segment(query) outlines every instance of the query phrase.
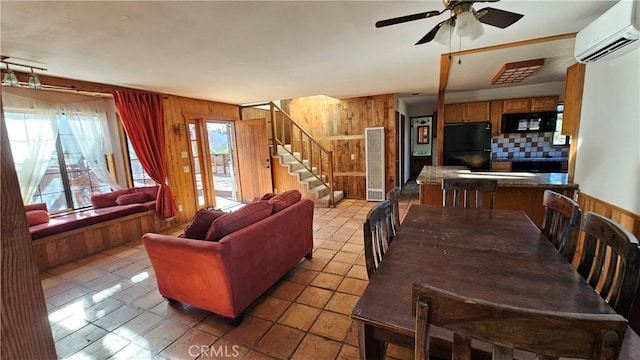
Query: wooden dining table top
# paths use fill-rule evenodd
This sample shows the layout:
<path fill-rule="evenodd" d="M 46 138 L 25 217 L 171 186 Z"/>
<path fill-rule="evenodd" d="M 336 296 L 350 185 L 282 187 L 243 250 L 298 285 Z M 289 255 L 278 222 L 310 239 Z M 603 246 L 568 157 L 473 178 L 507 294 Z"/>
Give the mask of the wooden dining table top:
<path fill-rule="evenodd" d="M 412 282 L 419 281 L 469 297 L 520 307 L 552 311 L 607 314 L 615 312 L 556 250 L 524 212 L 502 210 L 470 209 L 411 204 L 397 236 L 391 244 L 381 264 L 370 280 L 367 287 L 352 311 L 351 318 L 400 335 L 414 336 L 415 319 L 412 315 Z M 620 359 L 640 359 L 640 338 L 629 327 Z"/>

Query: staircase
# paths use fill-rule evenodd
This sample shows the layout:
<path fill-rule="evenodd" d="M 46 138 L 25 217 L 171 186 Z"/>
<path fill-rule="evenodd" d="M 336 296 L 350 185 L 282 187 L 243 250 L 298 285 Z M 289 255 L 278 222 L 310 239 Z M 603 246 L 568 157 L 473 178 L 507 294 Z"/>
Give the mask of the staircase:
<path fill-rule="evenodd" d="M 317 207 L 331 207 L 344 198 L 344 191 L 333 190 L 333 204 L 331 203 L 330 190 L 326 183 L 328 182 L 327 175 L 318 175 L 318 168 L 311 165 L 308 159 L 302 159 L 301 153 L 292 151 L 290 143 L 283 145 L 278 145 L 277 154 L 273 156 L 279 159 L 280 166 L 286 167 L 290 177 L 299 183 L 298 189 L 303 193 L 303 198 L 308 198 L 313 200 Z"/>

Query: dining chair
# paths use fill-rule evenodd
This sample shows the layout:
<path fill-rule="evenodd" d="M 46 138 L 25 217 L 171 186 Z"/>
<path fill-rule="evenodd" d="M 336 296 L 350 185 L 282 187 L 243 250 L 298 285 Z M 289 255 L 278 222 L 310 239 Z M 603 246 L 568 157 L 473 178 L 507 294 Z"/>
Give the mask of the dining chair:
<path fill-rule="evenodd" d="M 515 307 L 467 297 L 421 283 L 413 282 L 413 307 L 416 318 L 415 339 L 415 360 L 429 360 L 429 336 L 432 325 L 449 330 L 453 332 L 452 359 L 461 360 L 471 359 L 471 339 L 478 340 L 491 345 L 494 360 L 513 359 L 514 350 L 536 353 L 539 359 L 556 359 L 560 357 L 599 360 L 612 360 L 617 358 L 621 348 L 628 322 L 625 318 L 617 314 L 600 314 L 566 313 Z"/>
<path fill-rule="evenodd" d="M 617 223 L 601 215 L 588 211 L 584 215 L 582 230 L 584 234 L 583 247 L 577 270 L 606 302 L 607 301 L 618 314 L 629 317 L 638 285 L 640 270 L 640 257 L 637 239 L 627 230 Z"/>
<path fill-rule="evenodd" d="M 400 199 L 401 189 L 400 187 L 395 187 L 388 192 L 386 196 L 387 200 L 391 201 L 392 207 L 392 218 L 393 222 L 392 223 L 393 235 L 396 236 L 400 228 L 399 200 Z"/>
<path fill-rule="evenodd" d="M 543 234 L 565 258 L 568 262 L 572 262 L 576 249 L 582 214 L 579 204 L 572 199 L 556 192 L 549 190 L 545 190 L 543 196 L 543 206 L 545 210 L 545 214 L 541 231 Z"/>
<path fill-rule="evenodd" d="M 363 225 L 364 237 L 365 260 L 368 278 L 372 276 L 382 261 L 384 256 L 387 251 L 389 246 L 393 239 L 393 225 L 392 204 L 390 200 L 385 200 L 372 208 L 367 215 L 366 220 Z"/>
<path fill-rule="evenodd" d="M 482 208 L 482 203 L 483 193 L 487 193 L 489 197 L 489 208 L 493 210 L 495 198 L 495 193 L 497 186 L 497 180 L 493 179 L 473 179 L 451 178 L 442 179 L 443 202 L 443 206 L 447 206 L 450 204 L 455 207 L 462 206 L 466 208 L 470 207 L 471 198 L 475 197 L 475 208 Z M 452 200 L 449 200 L 449 194 L 453 195 Z M 461 199 L 462 198 L 463 202 L 461 205 Z"/>

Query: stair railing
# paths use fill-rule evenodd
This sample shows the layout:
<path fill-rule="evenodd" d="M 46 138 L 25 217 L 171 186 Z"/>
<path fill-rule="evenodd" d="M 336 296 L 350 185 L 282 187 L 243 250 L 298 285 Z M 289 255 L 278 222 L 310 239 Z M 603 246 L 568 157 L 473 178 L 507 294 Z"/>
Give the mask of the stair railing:
<path fill-rule="evenodd" d="M 298 124 L 289 115 L 273 102 L 270 102 L 272 139 L 272 155 L 278 155 L 278 149 L 282 148 L 324 185 L 329 190 L 329 206 L 334 207 L 334 167 L 332 151 L 330 151 L 325 148 L 305 130 Z M 300 158 L 295 157 L 295 153 L 300 153 Z M 290 150 L 284 145 L 291 144 Z M 308 164 L 305 164 L 304 159 L 308 160 Z M 314 172 L 314 166 L 318 172 Z"/>

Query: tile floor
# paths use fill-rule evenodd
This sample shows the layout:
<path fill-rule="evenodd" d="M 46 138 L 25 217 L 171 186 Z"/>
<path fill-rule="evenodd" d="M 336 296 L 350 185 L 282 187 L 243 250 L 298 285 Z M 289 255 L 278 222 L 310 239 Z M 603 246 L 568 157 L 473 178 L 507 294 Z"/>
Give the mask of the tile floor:
<path fill-rule="evenodd" d="M 74 359 L 351 359 L 358 359 L 357 334 L 349 313 L 368 283 L 364 264 L 361 223 L 374 203 L 345 199 L 332 209 L 316 208 L 314 216 L 314 257 L 310 260 L 304 260 L 245 312 L 245 319 L 239 327 L 232 327 L 215 314 L 185 305 L 170 305 L 158 294 L 153 270 L 140 241 L 132 243 L 41 273 L 41 279 L 58 357 Z M 410 203 L 418 203 L 417 186 L 411 185 L 404 188 L 400 208 L 402 215 Z M 412 350 L 389 345 L 386 356 L 391 359 L 412 359 Z M 179 234 L 182 229 L 178 228 L 169 232 Z"/>

